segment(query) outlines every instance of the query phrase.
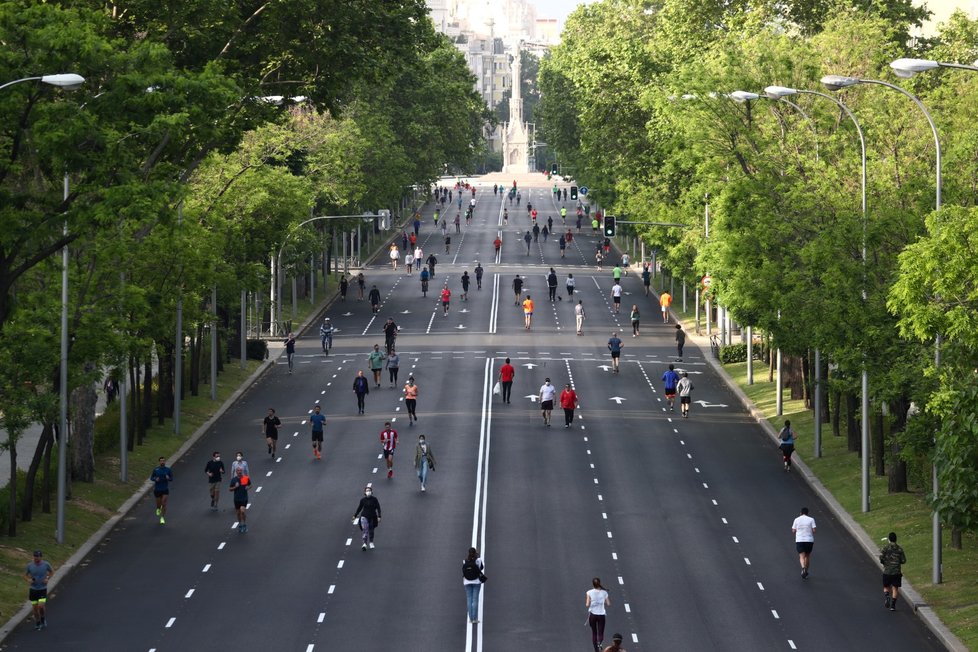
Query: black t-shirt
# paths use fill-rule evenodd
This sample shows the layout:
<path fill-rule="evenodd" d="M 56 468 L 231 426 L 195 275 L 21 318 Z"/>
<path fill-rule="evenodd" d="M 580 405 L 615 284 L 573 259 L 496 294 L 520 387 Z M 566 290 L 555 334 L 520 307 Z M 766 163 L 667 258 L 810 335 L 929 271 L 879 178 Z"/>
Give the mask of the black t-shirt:
<path fill-rule="evenodd" d="M 463 274 L 461 278 L 461 282 L 463 289 L 467 290 L 469 286 L 470 282 L 470 278 L 467 274 Z"/>
<path fill-rule="evenodd" d="M 225 467 L 222 461 L 216 461 L 212 459 L 205 464 L 205 471 L 208 475 L 208 479 L 209 483 L 217 483 L 221 481 L 225 472 Z"/>
<path fill-rule="evenodd" d="M 548 283 L 549 287 L 557 287 L 558 283 L 557 275 L 552 272 L 548 276 Z"/>
<path fill-rule="evenodd" d="M 247 485 L 241 483 L 241 479 L 236 476 L 230 483 L 230 488 L 233 489 L 235 503 L 243 504 L 247 504 L 248 500 L 248 492 Z"/>
<path fill-rule="evenodd" d="M 263 421 L 266 436 L 277 436 L 278 433 L 277 428 L 281 423 L 278 417 L 273 415 L 274 416 L 266 416 Z"/>
<path fill-rule="evenodd" d="M 372 304 L 379 303 L 380 299 L 380 293 L 378 289 L 375 288 L 370 291 L 369 295 L 369 299 Z"/>
<path fill-rule="evenodd" d="M 519 293 L 521 292 L 523 284 L 523 280 L 520 278 L 515 278 L 513 284 L 514 292 Z"/>
<path fill-rule="evenodd" d="M 385 334 L 385 339 L 394 339 L 396 335 L 397 331 L 397 325 L 393 322 L 389 322 L 384 325 L 383 330 Z"/>

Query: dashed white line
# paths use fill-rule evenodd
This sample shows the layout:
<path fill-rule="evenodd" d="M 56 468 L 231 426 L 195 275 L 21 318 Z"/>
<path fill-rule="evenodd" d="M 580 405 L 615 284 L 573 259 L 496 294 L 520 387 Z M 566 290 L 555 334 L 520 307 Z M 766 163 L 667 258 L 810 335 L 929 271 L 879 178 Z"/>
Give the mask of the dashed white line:
<path fill-rule="evenodd" d="M 726 518 L 725 517 L 721 517 L 721 521 L 725 524 L 728 524 L 728 522 Z"/>
<path fill-rule="evenodd" d="M 205 573 L 209 571 L 211 567 L 211 564 L 205 564 L 201 572 Z"/>
<path fill-rule="evenodd" d="M 624 580 L 622 576 L 618 576 L 618 581 L 620 585 L 624 585 Z"/>
<path fill-rule="evenodd" d="M 306 652 L 313 652 L 314 648 L 314 644 L 311 644 L 311 643 L 307 645 Z"/>
<path fill-rule="evenodd" d="M 624 603 L 624 608 L 626 613 L 631 613 L 630 603 Z"/>
<path fill-rule="evenodd" d="M 599 494 L 598 496 L 598 500 L 601 501 L 603 501 L 603 496 Z"/>
<path fill-rule="evenodd" d="M 612 532 L 611 531 L 607 531 L 607 536 L 609 539 L 613 538 Z"/>
<path fill-rule="evenodd" d="M 776 619 L 780 619 L 780 618 L 776 610 L 771 610 L 771 612 L 774 618 Z"/>
<path fill-rule="evenodd" d="M 751 564 L 749 558 L 745 557 L 744 560 L 746 564 L 746 565 L 750 566 Z"/>
<path fill-rule="evenodd" d="M 638 639 L 637 634 L 633 633 L 631 635 L 633 643 L 638 643 Z"/>
<path fill-rule="evenodd" d="M 226 545 L 226 542 L 222 542 L 218 545 L 217 549 L 219 550 L 223 550 Z"/>
<path fill-rule="evenodd" d="M 602 518 L 605 520 L 607 520 L 607 513 L 603 512 L 602 513 Z"/>
<path fill-rule="evenodd" d="M 321 612 L 318 617 L 317 620 L 318 623 L 320 623 L 324 622 L 325 617 L 325 613 L 323 612 Z"/>
<path fill-rule="evenodd" d="M 692 458 L 691 454 L 687 453 L 687 458 L 691 460 Z"/>
<path fill-rule="evenodd" d="M 272 475 L 273 471 L 269 471 L 266 473 L 266 477 L 270 477 Z"/>
<path fill-rule="evenodd" d="M 167 628 L 171 628 L 173 625 L 176 619 L 175 617 L 171 617 L 167 622 L 165 626 Z"/>
<path fill-rule="evenodd" d="M 342 569 L 344 565 L 344 560 L 340 560 L 337 565 L 337 569 Z"/>
<path fill-rule="evenodd" d="M 702 483 L 704 488 L 708 489 L 709 488 L 707 483 L 703 482 L 705 483 Z"/>
<path fill-rule="evenodd" d="M 593 480 L 595 485 L 599 484 L 599 482 L 597 478 L 594 478 Z"/>
<path fill-rule="evenodd" d="M 335 590 L 336 586 L 335 583 L 334 585 L 330 585 L 327 592 L 329 594 L 333 594 Z"/>
<path fill-rule="evenodd" d="M 260 493 L 262 490 L 262 486 L 258 486 L 256 489 L 256 493 Z"/>
<path fill-rule="evenodd" d="M 612 553 L 612 558 L 613 560 L 617 560 L 618 558 L 617 553 L 613 552 Z"/>
<path fill-rule="evenodd" d="M 195 589 L 191 588 L 185 595 L 185 598 L 188 599 L 194 594 L 195 590 Z"/>
<path fill-rule="evenodd" d="M 798 649 L 793 641 L 794 640 L 789 639 L 788 642 L 789 645 L 791 649 Z"/>
<path fill-rule="evenodd" d="M 732 539 L 734 543 L 738 543 L 739 545 L 739 541 L 737 537 L 735 536 L 733 536 Z"/>
<path fill-rule="evenodd" d="M 761 582 L 757 582 L 757 587 L 758 585 L 759 590 L 764 591 L 765 589 L 762 583 Z"/>

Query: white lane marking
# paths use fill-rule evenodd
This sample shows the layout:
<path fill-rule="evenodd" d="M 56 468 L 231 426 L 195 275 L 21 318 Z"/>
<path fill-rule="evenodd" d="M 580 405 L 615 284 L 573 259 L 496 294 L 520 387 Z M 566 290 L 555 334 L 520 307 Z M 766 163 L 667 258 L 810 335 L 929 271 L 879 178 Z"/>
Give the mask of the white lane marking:
<path fill-rule="evenodd" d="M 348 538 L 346 541 L 346 546 L 350 546 L 352 542 L 352 538 Z"/>
<path fill-rule="evenodd" d="M 684 440 L 680 440 L 680 444 L 684 446 L 685 446 L 685 444 Z"/>
<path fill-rule="evenodd" d="M 771 610 L 771 612 L 774 618 L 776 619 L 780 619 L 780 618 L 776 610 Z"/>
<path fill-rule="evenodd" d="M 687 453 L 687 458 L 691 460 L 692 458 L 691 454 Z"/>
<path fill-rule="evenodd" d="M 205 573 L 209 571 L 211 567 L 211 564 L 205 564 L 202 570 L 203 573 Z"/>
<path fill-rule="evenodd" d="M 246 510 L 250 509 L 251 505 L 250 501 L 246 506 L 245 508 Z"/>
<path fill-rule="evenodd" d="M 613 538 L 612 532 L 611 531 L 607 531 L 607 536 L 609 539 Z"/>
<path fill-rule="evenodd" d="M 313 652 L 314 648 L 314 644 L 311 644 L 311 643 L 307 645 L 306 652 Z"/>
<path fill-rule="evenodd" d="M 588 440 L 588 436 L 587 438 L 586 435 L 583 439 L 586 443 Z"/>
<path fill-rule="evenodd" d="M 763 585 L 761 582 L 757 582 L 757 587 L 758 585 L 759 590 L 763 591 L 765 590 Z"/>
<path fill-rule="evenodd" d="M 219 550 L 223 550 L 226 544 L 226 542 L 222 542 L 218 545 L 217 549 Z"/>
<path fill-rule="evenodd" d="M 589 449 L 587 449 L 586 452 L 589 455 L 591 455 L 591 450 Z"/>
<path fill-rule="evenodd" d="M 236 529 L 239 525 L 239 523 L 235 521 L 236 522 L 233 522 L 230 529 Z"/>
<path fill-rule="evenodd" d="M 340 560 L 337 565 L 338 570 L 339 569 L 342 569 L 344 565 L 344 560 Z"/>
<path fill-rule="evenodd" d="M 702 483 L 704 488 L 708 489 L 709 488 L 707 483 L 703 482 L 705 483 Z"/>
<path fill-rule="evenodd" d="M 632 633 L 631 635 L 633 643 L 638 643 L 638 638 L 636 633 Z"/>
<path fill-rule="evenodd" d="M 591 469 L 594 469 L 595 467 L 593 463 L 592 463 L 589 465 Z"/>
<path fill-rule="evenodd" d="M 189 599 L 193 594 L 195 591 L 196 590 L 192 588 L 185 594 L 185 598 Z"/>
<path fill-rule="evenodd" d="M 383 453 L 379 453 L 377 456 L 377 459 L 381 459 L 383 455 L 381 454 Z"/>
<path fill-rule="evenodd" d="M 375 467 L 372 469 L 372 473 L 375 474 L 377 473 L 378 469 L 379 468 Z"/>
<path fill-rule="evenodd" d="M 607 513 L 603 512 L 602 511 L 602 515 L 603 519 L 607 520 Z"/>
<path fill-rule="evenodd" d="M 626 613 L 631 613 L 630 604 L 628 603 L 624 603 L 624 608 Z"/>
<path fill-rule="evenodd" d="M 321 395 L 324 395 L 326 392 L 326 390 L 322 390 L 321 393 Z M 318 399 L 316 402 L 319 403 Z M 335 378 L 335 375 L 334 376 Z"/>
<path fill-rule="evenodd" d="M 725 517 L 721 517 L 721 521 L 725 524 L 728 524 L 728 522 L 726 518 Z"/>
<path fill-rule="evenodd" d="M 788 642 L 789 645 L 791 649 L 798 649 L 793 641 L 794 640 L 789 639 Z"/>
<path fill-rule="evenodd" d="M 291 444 L 287 444 L 285 447 L 286 451 L 287 450 L 290 448 Z"/>
<path fill-rule="evenodd" d="M 282 458 L 283 457 L 279 457 L 275 460 L 277 464 L 278 463 L 281 462 Z"/>
<path fill-rule="evenodd" d="M 700 473 L 700 469 L 698 467 L 694 467 L 694 471 L 697 473 Z"/>
<path fill-rule="evenodd" d="M 260 493 L 262 490 L 262 486 L 258 486 L 256 489 L 256 493 Z"/>
<path fill-rule="evenodd" d="M 174 623 L 176 619 L 175 617 L 171 617 L 167 622 L 165 626 L 167 628 L 171 628 Z"/>
<path fill-rule="evenodd" d="M 317 619 L 317 623 L 321 623 L 324 622 L 325 617 L 325 613 L 323 612 L 321 612 L 318 617 Z"/>
<path fill-rule="evenodd" d="M 272 475 L 273 471 L 269 471 L 266 473 L 266 477 L 270 477 Z"/>
<path fill-rule="evenodd" d="M 746 565 L 750 566 L 751 564 L 749 558 L 745 557 L 744 560 L 746 564 Z"/>
<path fill-rule="evenodd" d="M 618 576 L 618 580 L 620 585 L 624 585 L 624 581 L 622 576 Z"/>
<path fill-rule="evenodd" d="M 599 494 L 598 496 L 598 500 L 601 501 L 603 501 L 603 496 Z"/>
<path fill-rule="evenodd" d="M 594 478 L 593 480 L 595 485 L 599 484 L 599 482 L 597 478 Z"/>
<path fill-rule="evenodd" d="M 734 543 L 738 543 L 739 545 L 739 541 L 737 537 L 735 536 L 732 537 Z"/>
<path fill-rule="evenodd" d="M 334 593 L 336 585 L 335 584 L 329 586 L 327 593 L 331 595 L 332 594 Z"/>
<path fill-rule="evenodd" d="M 613 560 L 617 560 L 618 558 L 617 553 L 613 552 L 612 554 L 612 558 Z"/>

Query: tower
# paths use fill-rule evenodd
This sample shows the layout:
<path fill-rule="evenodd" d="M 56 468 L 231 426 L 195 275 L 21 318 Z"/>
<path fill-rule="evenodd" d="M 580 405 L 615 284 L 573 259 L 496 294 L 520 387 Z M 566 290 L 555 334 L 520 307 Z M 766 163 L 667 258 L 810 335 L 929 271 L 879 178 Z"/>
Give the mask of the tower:
<path fill-rule="evenodd" d="M 503 136 L 503 171 L 507 173 L 525 174 L 529 172 L 528 163 L 528 131 L 527 126 L 523 120 L 523 101 L 521 93 L 521 42 L 515 49 L 514 60 L 512 68 L 513 72 L 512 93 L 510 101 L 510 119 L 506 126 Z"/>

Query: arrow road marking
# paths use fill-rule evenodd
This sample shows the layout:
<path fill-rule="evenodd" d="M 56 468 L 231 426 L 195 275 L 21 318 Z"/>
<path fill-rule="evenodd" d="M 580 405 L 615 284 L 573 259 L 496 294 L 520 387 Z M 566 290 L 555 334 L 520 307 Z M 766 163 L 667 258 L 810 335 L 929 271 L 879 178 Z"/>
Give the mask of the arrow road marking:
<path fill-rule="evenodd" d="M 601 369 L 606 372 L 610 370 L 611 368 L 611 366 L 607 365 L 599 365 L 598 368 Z"/>
<path fill-rule="evenodd" d="M 627 400 L 627 399 L 623 397 L 613 396 L 608 399 L 608 400 L 612 400 L 616 402 L 619 406 L 623 401 Z"/>
<path fill-rule="evenodd" d="M 528 395 L 523 398 L 527 398 L 531 400 L 531 402 L 535 402 L 534 403 L 537 401 L 538 397 L 537 395 Z"/>
<path fill-rule="evenodd" d="M 693 402 L 699 404 L 704 408 L 715 407 L 720 407 L 724 408 L 729 407 L 725 404 L 711 404 L 702 400 L 698 400 Z"/>
<path fill-rule="evenodd" d="M 524 363 L 522 366 L 526 367 L 529 370 L 531 370 L 538 365 L 531 363 Z"/>

